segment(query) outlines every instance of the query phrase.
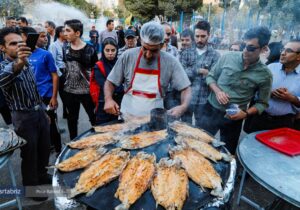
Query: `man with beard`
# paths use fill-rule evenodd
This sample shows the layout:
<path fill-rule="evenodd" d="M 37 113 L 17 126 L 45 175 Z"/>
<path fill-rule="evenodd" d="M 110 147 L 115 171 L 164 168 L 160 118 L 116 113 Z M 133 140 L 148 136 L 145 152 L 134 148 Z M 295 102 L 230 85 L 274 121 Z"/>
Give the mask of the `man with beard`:
<path fill-rule="evenodd" d="M 198 126 L 206 130 L 214 136 L 220 129 L 220 140 L 226 143 L 226 148 L 234 155 L 239 138 L 242 124 L 244 119 L 251 115 L 260 114 L 267 108 L 271 90 L 272 80 L 272 75 L 267 66 L 260 61 L 260 54 L 266 50 L 270 39 L 271 34 L 267 27 L 257 27 L 249 30 L 245 33 L 244 38 L 246 46 L 243 52 L 230 52 L 222 56 L 214 66 L 207 76 L 206 81 L 212 92 L 209 94 L 208 101 L 204 104 L 201 118 Z M 258 98 L 255 104 L 247 109 L 248 104 L 257 92 Z M 226 114 L 226 110 L 235 104 L 237 106 L 236 113 Z M 199 71 L 205 71 L 200 69 Z"/>
<path fill-rule="evenodd" d="M 195 26 L 195 30 L 194 35 L 196 44 L 197 56 L 197 67 L 194 71 L 193 76 L 191 81 L 193 85 L 192 87 L 193 93 L 193 97 L 191 103 L 194 105 L 190 113 L 191 114 L 190 119 L 194 113 L 195 116 L 195 124 L 198 126 L 202 113 L 204 105 L 207 101 L 208 96 L 210 92 L 209 88 L 205 81 L 208 74 L 213 66 L 218 60 L 220 58 L 220 54 L 208 43 L 208 41 L 210 34 L 210 26 L 209 22 L 205 21 L 199 21 Z"/>
<path fill-rule="evenodd" d="M 125 51 L 115 65 L 108 77 L 104 87 L 105 99 L 105 103 L 104 110 L 108 113 L 116 115 L 120 114 L 120 112 L 124 114 L 130 114 L 136 116 L 144 116 L 149 115 L 151 110 L 155 108 L 164 108 L 163 101 L 166 91 L 166 90 L 171 82 L 173 88 L 181 92 L 181 104 L 167 111 L 169 114 L 176 117 L 180 117 L 187 109 L 191 98 L 191 93 L 190 82 L 179 61 L 173 56 L 168 53 L 161 51 L 161 49 L 164 43 L 164 29 L 159 23 L 153 22 L 148 22 L 142 26 L 140 34 L 142 42 L 142 47 L 135 48 Z M 112 96 L 114 89 L 122 83 L 124 83 L 125 94 L 121 104 L 121 110 L 117 103 L 113 100 Z"/>

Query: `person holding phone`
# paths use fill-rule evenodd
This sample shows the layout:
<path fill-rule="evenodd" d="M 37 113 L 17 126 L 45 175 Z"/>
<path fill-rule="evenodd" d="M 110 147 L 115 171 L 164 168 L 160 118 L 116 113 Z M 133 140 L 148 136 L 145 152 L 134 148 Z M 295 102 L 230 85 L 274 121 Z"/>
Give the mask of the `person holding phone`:
<path fill-rule="evenodd" d="M 15 132 L 21 137 L 25 139 L 28 143 L 23 147 L 21 147 L 21 158 L 22 156 L 21 170 L 24 186 L 32 186 L 52 183 L 47 174 L 47 169 L 45 168 L 48 164 L 50 151 L 50 128 L 47 116 L 42 106 L 42 99 L 38 91 L 32 67 L 28 63 L 28 59 L 31 54 L 31 50 L 22 40 L 21 34 L 18 28 L 5 27 L 0 30 L 0 48 L 5 54 L 5 60 L 0 63 L 0 87 L 2 90 L 12 115 L 12 120 Z M 35 197 L 31 199 L 42 201 L 47 199 L 47 197 L 37 198 Z"/>

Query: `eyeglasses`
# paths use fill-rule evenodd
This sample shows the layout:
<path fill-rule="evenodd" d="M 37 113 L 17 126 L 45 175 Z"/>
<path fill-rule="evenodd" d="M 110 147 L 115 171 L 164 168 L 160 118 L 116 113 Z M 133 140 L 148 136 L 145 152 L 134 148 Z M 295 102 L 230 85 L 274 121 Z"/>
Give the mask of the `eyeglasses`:
<path fill-rule="evenodd" d="M 166 33 L 167 36 L 171 36 L 171 33 Z"/>
<path fill-rule="evenodd" d="M 206 35 L 195 35 L 196 38 L 201 38 L 199 37 L 203 38 L 206 38 L 208 36 Z"/>
<path fill-rule="evenodd" d="M 300 53 L 300 52 L 292 50 L 291 48 L 283 48 L 279 51 L 282 53 L 284 52 L 289 53 Z"/>
<path fill-rule="evenodd" d="M 160 47 L 159 49 L 148 49 L 144 46 L 142 46 L 142 50 L 145 51 L 149 51 L 154 54 L 159 52 L 160 51 Z"/>
<path fill-rule="evenodd" d="M 248 52 L 253 52 L 261 47 L 250 46 L 252 45 L 246 45 L 245 48 Z"/>

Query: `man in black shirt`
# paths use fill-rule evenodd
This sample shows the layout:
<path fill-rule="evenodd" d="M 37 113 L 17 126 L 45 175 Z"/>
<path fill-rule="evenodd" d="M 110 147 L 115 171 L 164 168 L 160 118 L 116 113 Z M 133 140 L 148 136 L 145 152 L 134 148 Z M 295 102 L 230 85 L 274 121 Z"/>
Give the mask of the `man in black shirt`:
<path fill-rule="evenodd" d="M 19 30 L 16 28 L 6 27 L 0 30 L 0 48 L 5 54 L 6 59 L 0 63 L 0 87 L 2 90 L 8 105 L 11 111 L 13 125 L 16 133 L 27 141 L 27 144 L 21 148 L 21 153 L 22 161 L 21 168 L 24 186 L 31 186 L 51 183 L 47 175 L 47 169 L 45 168 L 48 164 L 50 149 L 50 142 L 49 123 L 42 105 L 42 101 L 37 89 L 33 72 L 31 65 L 28 64 L 28 58 L 31 54 L 30 49 L 22 40 Z"/>
<path fill-rule="evenodd" d="M 68 122 L 68 127 L 71 141 L 77 136 L 77 124 L 79 115 L 80 107 L 81 103 L 88 115 L 90 121 L 93 126 L 95 122 L 94 105 L 90 96 L 89 81 L 91 69 L 95 64 L 98 60 L 97 53 L 93 47 L 93 46 L 87 44 L 81 40 L 81 38 L 83 31 L 83 24 L 78 20 L 74 19 L 72 20 L 67 20 L 64 25 L 65 25 L 65 32 L 66 38 L 69 43 L 65 46 L 63 50 L 64 56 L 64 60 L 66 64 L 66 81 L 64 85 L 65 96 L 66 106 L 68 114 L 67 118 Z"/>

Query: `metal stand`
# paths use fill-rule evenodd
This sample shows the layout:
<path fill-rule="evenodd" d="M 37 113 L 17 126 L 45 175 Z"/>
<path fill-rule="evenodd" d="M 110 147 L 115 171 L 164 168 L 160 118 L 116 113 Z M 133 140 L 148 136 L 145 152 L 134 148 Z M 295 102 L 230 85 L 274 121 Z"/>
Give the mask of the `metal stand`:
<path fill-rule="evenodd" d="M 13 172 L 12 166 L 9 157 L 10 159 L 10 155 L 5 156 L 7 157 L 1 157 L 1 159 L 4 158 L 3 163 L 1 160 L 0 163 L 0 168 L 2 168 L 7 164 L 9 171 L 10 176 L 12 184 L 13 187 L 16 188 L 16 181 L 15 176 Z M 0 205 L 0 209 L 4 209 L 10 206 L 16 205 L 17 206 L 19 210 L 22 210 L 22 207 L 20 198 L 17 194 L 15 199 L 14 199 L 1 204 Z"/>
<path fill-rule="evenodd" d="M 241 200 L 245 202 L 251 206 L 258 210 L 264 210 L 266 209 L 262 207 L 258 204 L 251 200 L 245 196 L 242 195 L 242 191 L 244 184 L 246 174 L 246 170 L 244 168 L 243 170 L 242 177 L 239 189 L 237 200 L 237 205 L 241 204 L 240 203 L 240 199 Z"/>

